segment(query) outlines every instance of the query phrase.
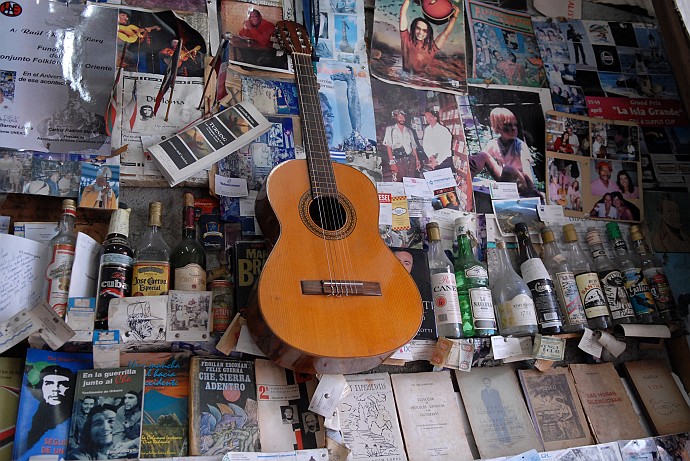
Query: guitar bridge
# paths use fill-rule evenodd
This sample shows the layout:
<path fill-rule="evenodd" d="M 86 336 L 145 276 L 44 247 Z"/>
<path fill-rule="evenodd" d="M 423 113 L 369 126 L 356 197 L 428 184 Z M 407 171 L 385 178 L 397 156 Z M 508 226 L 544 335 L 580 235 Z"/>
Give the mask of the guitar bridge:
<path fill-rule="evenodd" d="M 354 280 L 301 280 L 302 293 L 305 295 L 323 295 L 346 296 L 382 296 L 381 289 L 379 282 L 369 282 Z"/>

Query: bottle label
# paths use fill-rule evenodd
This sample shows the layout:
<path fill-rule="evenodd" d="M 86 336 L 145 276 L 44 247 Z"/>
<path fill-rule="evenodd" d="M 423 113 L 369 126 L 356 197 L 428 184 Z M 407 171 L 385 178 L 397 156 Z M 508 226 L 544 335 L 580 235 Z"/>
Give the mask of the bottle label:
<path fill-rule="evenodd" d="M 106 265 L 119 265 L 132 267 L 134 261 L 132 257 L 123 254 L 117 253 L 106 253 L 101 256 L 101 266 Z"/>
<path fill-rule="evenodd" d="M 658 312 L 666 312 L 675 309 L 675 303 L 666 275 L 662 268 L 657 267 L 643 270 L 643 275 L 649 283 L 651 292 L 655 301 Z"/>
<path fill-rule="evenodd" d="M 53 248 L 52 259 L 46 270 L 46 275 L 48 286 L 48 296 L 47 300 L 51 307 L 63 318 L 67 309 L 68 293 L 75 253 L 75 246 L 66 244 L 56 244 Z"/>
<path fill-rule="evenodd" d="M 133 269 L 132 290 L 132 296 L 157 296 L 167 294 L 169 289 L 170 271 L 170 265 L 166 262 L 144 262 L 136 262 Z"/>
<path fill-rule="evenodd" d="M 465 269 L 465 276 L 468 278 L 487 278 L 488 274 L 487 269 L 479 265 L 476 265 Z"/>
<path fill-rule="evenodd" d="M 451 273 L 439 273 L 431 275 L 431 281 L 436 322 L 437 326 L 445 324 L 461 324 L 462 321 L 455 276 Z"/>
<path fill-rule="evenodd" d="M 538 258 L 532 258 L 527 260 L 521 264 L 520 269 L 522 277 L 527 284 L 535 280 L 550 280 L 551 278 L 542 261 Z"/>
<path fill-rule="evenodd" d="M 175 269 L 174 278 L 174 286 L 175 290 L 192 291 L 205 291 L 206 283 L 206 271 L 198 264 L 191 263 L 179 268 Z"/>
<path fill-rule="evenodd" d="M 513 298 L 497 306 L 501 328 L 499 329 L 505 329 L 523 326 L 537 325 L 537 321 L 533 299 L 525 294 L 519 294 Z"/>
<path fill-rule="evenodd" d="M 654 311 L 655 307 L 654 303 L 654 299 L 649 286 L 641 272 L 640 268 L 631 268 L 621 271 L 624 278 L 624 285 L 628 293 L 634 312 L 639 315 L 648 314 Z"/>
<path fill-rule="evenodd" d="M 560 272 L 556 274 L 556 287 L 561 296 L 567 318 L 562 319 L 569 325 L 578 325 L 587 323 L 585 311 L 581 300 L 579 290 L 573 272 Z"/>
<path fill-rule="evenodd" d="M 474 328 L 484 330 L 496 328 L 496 324 L 491 293 L 489 289 L 485 287 L 481 287 L 477 288 L 470 288 L 468 291 L 471 308 L 472 312 Z"/>
<path fill-rule="evenodd" d="M 609 315 L 606 299 L 602 290 L 599 279 L 596 273 L 590 272 L 579 274 L 575 278 L 580 297 L 584 305 L 585 314 L 588 319 L 592 319 Z"/>
<path fill-rule="evenodd" d="M 132 273 L 132 264 L 104 263 L 103 261 L 109 259 L 110 256 L 123 256 L 129 260 L 133 259 L 122 255 L 104 254 L 101 259 L 102 263 L 100 268 L 96 319 L 108 319 L 109 300 L 116 298 L 130 297 L 131 287 L 129 283 Z"/>
<path fill-rule="evenodd" d="M 592 250 L 592 255 L 594 258 L 599 257 L 603 257 L 601 256 L 608 258 L 607 254 L 606 256 L 606 251 L 603 249 L 599 249 L 595 250 Z"/>
<path fill-rule="evenodd" d="M 533 280 L 527 284 L 532 293 L 538 321 L 539 325 L 543 328 L 558 327 L 562 326 L 562 322 L 559 313 L 557 297 L 553 281 L 550 279 L 545 279 Z"/>
<path fill-rule="evenodd" d="M 611 271 L 604 271 L 599 273 L 602 289 L 606 297 L 613 320 L 625 318 L 634 317 L 634 311 L 629 299 L 625 286 L 623 275 L 616 269 Z"/>

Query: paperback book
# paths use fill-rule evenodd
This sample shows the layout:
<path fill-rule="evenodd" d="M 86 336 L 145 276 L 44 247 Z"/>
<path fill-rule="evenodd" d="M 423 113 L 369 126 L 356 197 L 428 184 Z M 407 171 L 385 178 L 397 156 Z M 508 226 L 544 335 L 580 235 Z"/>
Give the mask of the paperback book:
<path fill-rule="evenodd" d="M 10 461 L 12 457 L 13 442 L 15 437 L 15 430 L 19 397 L 23 374 L 23 364 L 20 358 L 12 358 L 0 357 L 0 408 L 3 410 L 0 413 L 0 461 Z"/>
<path fill-rule="evenodd" d="M 239 241 L 234 244 L 233 261 L 234 290 L 235 298 L 235 307 L 238 312 L 242 313 L 246 310 L 248 301 L 252 288 L 258 279 L 269 252 L 267 243 L 263 240 L 257 240 L 253 241 Z"/>

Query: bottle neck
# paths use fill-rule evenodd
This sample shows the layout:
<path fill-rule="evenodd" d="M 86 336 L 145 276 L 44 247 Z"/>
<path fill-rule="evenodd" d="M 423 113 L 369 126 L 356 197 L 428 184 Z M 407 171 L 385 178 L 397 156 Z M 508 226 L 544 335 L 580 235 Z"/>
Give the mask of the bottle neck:
<path fill-rule="evenodd" d="M 59 233 L 66 233 L 73 234 L 75 229 L 76 217 L 70 213 L 63 213 L 60 220 L 58 225 L 58 229 Z"/>
<path fill-rule="evenodd" d="M 600 244 L 592 244 L 591 243 L 590 248 L 592 255 L 592 256 L 595 260 L 601 258 L 608 259 L 608 255 L 607 257 L 605 249 L 603 245 L 603 244 L 599 243 Z"/>
<path fill-rule="evenodd" d="M 640 239 L 633 242 L 633 243 L 636 253 L 642 256 L 648 256 L 651 252 L 648 245 L 647 244 L 644 239 Z"/>
<path fill-rule="evenodd" d="M 429 240 L 429 259 L 439 259 L 445 255 L 442 245 L 442 242 L 439 240 Z"/>
<path fill-rule="evenodd" d="M 531 240 L 528 234 L 524 233 L 518 233 L 517 236 L 519 253 L 520 257 L 520 261 L 523 262 L 529 259 L 538 258 L 538 255 L 532 244 Z"/>
<path fill-rule="evenodd" d="M 467 260 L 474 260 L 475 258 L 472 249 L 471 241 L 467 233 L 462 233 L 457 236 L 458 252 L 460 259 Z"/>
<path fill-rule="evenodd" d="M 194 207 L 183 207 L 183 230 L 182 232 L 183 238 L 190 238 L 194 239 L 196 237 L 195 218 L 195 214 Z"/>
<path fill-rule="evenodd" d="M 128 242 L 128 238 L 126 235 L 117 233 L 111 233 L 106 236 L 106 238 L 104 241 L 104 245 L 115 242 L 123 244 L 127 244 Z"/>
<path fill-rule="evenodd" d="M 613 240 L 613 245 L 615 252 L 619 255 L 624 256 L 628 255 L 628 249 L 627 245 L 625 241 L 622 237 L 618 237 L 614 239 Z"/>
<path fill-rule="evenodd" d="M 504 248 L 498 248 L 497 254 L 500 266 L 502 266 L 502 270 L 514 271 L 510 258 L 508 254 L 508 250 L 505 246 Z"/>

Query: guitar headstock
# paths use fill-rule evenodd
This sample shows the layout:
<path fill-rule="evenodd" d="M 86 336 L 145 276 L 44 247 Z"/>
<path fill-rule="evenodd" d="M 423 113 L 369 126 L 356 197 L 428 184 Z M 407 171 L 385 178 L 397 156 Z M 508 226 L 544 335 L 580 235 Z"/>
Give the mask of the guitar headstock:
<path fill-rule="evenodd" d="M 276 24 L 276 34 L 282 48 L 285 49 L 288 54 L 299 53 L 311 55 L 312 53 L 312 47 L 309 35 L 306 29 L 299 23 L 292 21 L 281 21 Z"/>

